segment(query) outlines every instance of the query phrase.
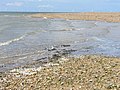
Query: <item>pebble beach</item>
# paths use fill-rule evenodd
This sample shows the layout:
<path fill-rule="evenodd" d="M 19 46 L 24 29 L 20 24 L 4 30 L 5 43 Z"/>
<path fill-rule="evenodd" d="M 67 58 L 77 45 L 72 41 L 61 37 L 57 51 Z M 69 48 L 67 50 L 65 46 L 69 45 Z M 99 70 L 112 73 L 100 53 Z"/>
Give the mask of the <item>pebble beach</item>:
<path fill-rule="evenodd" d="M 57 62 L 53 63 L 52 62 L 48 64 L 44 65 L 44 67 L 40 68 L 41 67 L 34 69 L 28 69 L 30 70 L 24 69 L 25 70 L 20 69 L 12 70 L 9 74 L 5 74 L 3 78 L 0 81 L 0 89 L 3 90 L 119 90 L 120 88 L 120 58 L 110 57 L 95 55 L 83 55 L 78 58 L 60 58 Z"/>

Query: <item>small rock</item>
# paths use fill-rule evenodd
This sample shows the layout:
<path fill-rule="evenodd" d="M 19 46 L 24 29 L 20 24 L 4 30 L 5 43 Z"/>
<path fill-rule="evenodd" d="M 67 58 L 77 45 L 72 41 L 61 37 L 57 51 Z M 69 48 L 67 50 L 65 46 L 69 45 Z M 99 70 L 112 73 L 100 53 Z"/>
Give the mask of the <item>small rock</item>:
<path fill-rule="evenodd" d="M 48 51 L 52 51 L 57 50 L 53 45 L 49 50 L 48 48 Z"/>
<path fill-rule="evenodd" d="M 63 83 L 65 82 L 61 82 L 61 85 L 65 84 Z"/>
<path fill-rule="evenodd" d="M 61 45 L 61 47 L 70 47 L 70 45 Z"/>
<path fill-rule="evenodd" d="M 58 54 L 54 54 L 52 57 L 52 59 L 55 59 L 57 60 L 62 57 Z"/>
<path fill-rule="evenodd" d="M 47 57 L 42 57 L 44 58 L 37 59 L 36 61 L 47 59 Z"/>

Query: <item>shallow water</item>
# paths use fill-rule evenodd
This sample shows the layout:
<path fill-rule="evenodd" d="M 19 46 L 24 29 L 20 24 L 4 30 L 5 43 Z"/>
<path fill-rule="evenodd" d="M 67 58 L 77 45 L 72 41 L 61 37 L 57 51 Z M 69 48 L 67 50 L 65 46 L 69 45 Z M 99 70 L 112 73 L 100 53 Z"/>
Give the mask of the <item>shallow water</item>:
<path fill-rule="evenodd" d="M 61 49 L 60 45 L 70 45 L 70 47 L 64 47 L 64 49 L 69 49 L 78 50 L 75 52 L 71 53 L 71 55 L 77 56 L 85 54 L 100 54 L 114 56 L 120 56 L 120 23 L 111 23 L 95 21 L 86 21 L 74 20 L 54 19 L 34 18 L 28 17 L 27 15 L 29 14 L 16 13 L 18 14 L 0 13 L 0 72 L 1 72 L 12 69 L 19 66 L 23 66 L 30 63 L 34 62 L 42 57 L 45 57 L 52 54 L 52 52 L 49 52 L 45 49 L 55 46 L 60 47 L 57 49 Z"/>

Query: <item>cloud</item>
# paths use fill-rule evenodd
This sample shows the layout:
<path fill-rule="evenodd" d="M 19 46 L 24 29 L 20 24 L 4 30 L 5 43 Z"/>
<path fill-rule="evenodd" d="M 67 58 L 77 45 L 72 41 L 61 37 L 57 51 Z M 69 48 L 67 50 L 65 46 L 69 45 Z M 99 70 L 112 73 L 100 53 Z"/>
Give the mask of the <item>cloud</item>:
<path fill-rule="evenodd" d="M 43 0 L 27 0 L 30 1 L 37 1 L 41 2 Z"/>
<path fill-rule="evenodd" d="M 53 8 L 53 6 L 51 5 L 40 5 L 37 7 L 42 8 Z"/>
<path fill-rule="evenodd" d="M 15 6 L 19 7 L 23 5 L 23 2 L 10 2 L 5 5 L 7 6 Z"/>

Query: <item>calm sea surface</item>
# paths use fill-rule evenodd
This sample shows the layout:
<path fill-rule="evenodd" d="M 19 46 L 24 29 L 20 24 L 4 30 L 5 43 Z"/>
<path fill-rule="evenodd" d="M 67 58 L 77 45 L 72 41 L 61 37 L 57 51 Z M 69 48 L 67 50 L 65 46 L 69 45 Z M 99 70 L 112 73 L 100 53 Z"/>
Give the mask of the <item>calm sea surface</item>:
<path fill-rule="evenodd" d="M 69 49 L 77 50 L 74 52 L 70 54 L 76 56 L 77 56 L 85 54 L 100 54 L 114 56 L 120 56 L 120 23 L 111 23 L 95 21 L 86 21 L 74 20 L 54 19 L 34 18 L 27 16 L 31 13 L 0 13 L 0 72 L 1 72 L 12 69 L 19 66 L 23 66 L 29 63 L 31 63 L 41 58 L 42 57 L 50 55 L 50 53 L 45 49 L 53 48 L 54 46 L 58 47 L 62 45 L 70 45 Z M 68 49 L 68 47 L 67 47 L 63 49 Z"/>

